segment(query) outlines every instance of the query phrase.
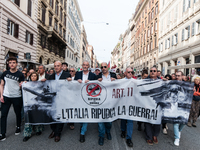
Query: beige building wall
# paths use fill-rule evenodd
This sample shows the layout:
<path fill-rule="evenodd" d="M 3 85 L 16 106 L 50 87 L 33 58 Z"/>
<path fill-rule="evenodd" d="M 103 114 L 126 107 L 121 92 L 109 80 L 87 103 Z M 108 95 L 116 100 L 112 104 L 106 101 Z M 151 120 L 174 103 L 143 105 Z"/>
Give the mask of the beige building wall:
<path fill-rule="evenodd" d="M 0 67 L 1 69 L 6 67 L 6 62 L 5 60 L 10 56 L 14 56 L 18 58 L 19 63 L 19 67 L 25 67 L 26 65 L 27 60 L 25 58 L 25 53 L 30 53 L 31 55 L 31 59 L 29 63 L 29 66 L 33 67 L 35 66 L 36 58 L 37 36 L 38 33 L 37 28 L 38 2 L 37 0 L 31 1 L 33 0 L 20 0 L 20 4 L 15 3 L 10 0 L 0 0 Z M 28 16 L 28 1 L 31 6 L 29 6 L 30 10 Z M 27 31 L 29 32 L 29 36 L 27 36 Z"/>
<path fill-rule="evenodd" d="M 175 66 L 181 66 L 191 64 L 200 63 L 200 20 L 200 0 L 180 0 L 172 1 L 174 0 L 165 1 L 161 0 L 160 7 L 160 24 L 159 29 L 160 27 L 159 40 L 159 55 L 158 66 L 160 70 L 162 70 L 163 74 L 169 74 L 173 73 L 177 70 Z M 191 69 L 183 68 L 178 70 L 183 71 L 186 75 L 191 74 L 191 72 L 195 73 L 195 68 Z M 175 69 L 169 69 L 173 67 Z"/>

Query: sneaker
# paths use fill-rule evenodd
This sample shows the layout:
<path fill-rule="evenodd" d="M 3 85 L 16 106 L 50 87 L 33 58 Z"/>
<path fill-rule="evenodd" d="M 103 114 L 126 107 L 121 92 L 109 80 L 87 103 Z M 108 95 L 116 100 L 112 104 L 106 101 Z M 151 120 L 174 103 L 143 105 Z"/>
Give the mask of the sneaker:
<path fill-rule="evenodd" d="M 174 145 L 179 146 L 179 139 L 175 139 L 174 144 Z"/>
<path fill-rule="evenodd" d="M 21 131 L 20 128 L 21 127 L 16 127 L 15 135 L 19 135 Z"/>
<path fill-rule="evenodd" d="M 192 126 L 190 121 L 189 123 L 188 121 L 187 126 L 190 127 Z"/>
<path fill-rule="evenodd" d="M 167 129 L 165 127 L 163 130 L 163 134 L 167 135 Z"/>
<path fill-rule="evenodd" d="M 1 135 L 0 137 L 0 141 L 5 141 L 6 140 L 6 136 L 5 135 Z"/>
<path fill-rule="evenodd" d="M 192 124 L 193 127 L 196 127 L 196 123 L 194 121 Z"/>

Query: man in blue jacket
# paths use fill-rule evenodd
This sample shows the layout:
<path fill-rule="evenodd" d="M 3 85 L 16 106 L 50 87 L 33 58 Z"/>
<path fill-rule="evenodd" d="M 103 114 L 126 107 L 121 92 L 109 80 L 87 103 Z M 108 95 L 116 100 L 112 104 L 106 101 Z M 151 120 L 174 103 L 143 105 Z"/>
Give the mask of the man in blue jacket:
<path fill-rule="evenodd" d="M 77 72 L 75 76 L 74 80 L 76 80 L 80 83 L 86 83 L 90 81 L 91 80 L 97 80 L 97 79 L 96 75 L 88 70 L 89 68 L 89 63 L 88 61 L 84 61 L 82 65 L 82 67 L 83 71 Z M 81 123 L 81 127 L 80 140 L 81 143 L 85 142 L 85 132 L 87 131 L 87 127 L 88 123 Z"/>

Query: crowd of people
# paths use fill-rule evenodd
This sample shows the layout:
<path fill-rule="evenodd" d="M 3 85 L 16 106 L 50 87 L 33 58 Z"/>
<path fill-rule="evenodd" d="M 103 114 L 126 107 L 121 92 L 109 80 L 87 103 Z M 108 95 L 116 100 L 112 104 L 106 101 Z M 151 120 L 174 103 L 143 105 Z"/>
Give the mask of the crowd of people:
<path fill-rule="evenodd" d="M 141 75 L 134 76 L 134 72 L 132 68 L 128 67 L 122 75 L 119 71 L 117 73 L 109 72 L 107 63 L 101 63 L 101 68 L 96 68 L 94 72 L 89 71 L 89 62 L 84 61 L 82 65 L 82 71 L 78 71 L 74 68 L 68 68 L 68 64 L 57 61 L 54 64 L 54 69 L 51 69 L 48 71 L 45 70 L 45 66 L 39 64 L 38 70 L 36 71 L 32 69 L 28 70 L 25 68 L 20 72 L 17 68 L 18 63 L 17 58 L 13 57 L 9 57 L 7 61 L 9 66 L 9 70 L 4 71 L 1 76 L 1 84 L 0 88 L 1 98 L 0 96 L 1 104 L 1 132 L 0 141 L 6 140 L 7 120 L 8 113 L 11 105 L 13 105 L 14 111 L 16 115 L 16 128 L 15 135 L 19 135 L 21 131 L 21 125 L 23 118 L 23 101 L 21 89 L 22 84 L 31 81 L 39 81 L 44 82 L 47 80 L 66 80 L 70 81 L 75 80 L 80 83 L 86 83 L 91 80 L 106 81 L 113 81 L 123 79 L 123 78 L 128 80 L 133 79 L 144 80 L 142 79 L 163 80 L 169 80 L 190 81 L 191 79 L 183 74 L 183 72 L 179 71 L 170 75 L 161 76 L 161 72 L 155 67 L 151 67 L 148 74 L 148 70 L 143 70 Z M 193 77 L 192 83 L 194 81 L 194 91 L 190 114 L 187 125 L 190 127 L 197 127 L 196 122 L 199 114 L 200 100 L 200 90 L 199 92 L 200 77 L 197 75 Z M 146 141 L 149 145 L 158 144 L 158 138 L 161 128 L 161 124 L 153 124 L 149 123 L 137 122 L 139 131 L 142 131 L 142 124 L 144 124 L 145 129 Z M 133 121 L 129 120 L 121 119 L 121 138 L 126 138 L 126 142 L 129 147 L 133 147 L 132 137 L 133 131 Z M 100 122 L 98 125 L 99 137 L 98 144 L 102 146 L 104 143 L 105 134 L 108 140 L 112 140 L 111 131 L 112 126 L 112 122 L 105 122 L 107 123 Z M 44 125 L 35 125 L 25 124 L 23 133 L 24 137 L 23 140 L 24 142 L 28 141 L 31 137 L 33 132 L 35 132 L 37 136 L 41 135 L 44 130 Z M 56 123 L 50 125 L 52 131 L 48 138 L 50 139 L 54 138 L 54 142 L 59 142 L 61 138 L 61 133 L 63 129 L 64 125 L 63 123 Z M 174 145 L 179 146 L 181 136 L 181 132 L 186 124 L 177 123 L 173 124 L 174 130 Z M 85 134 L 87 130 L 88 123 L 81 123 L 80 134 L 80 141 L 81 143 L 85 142 Z M 168 127 L 166 123 L 162 123 L 162 133 L 167 134 Z M 71 130 L 75 130 L 74 123 L 68 123 Z"/>

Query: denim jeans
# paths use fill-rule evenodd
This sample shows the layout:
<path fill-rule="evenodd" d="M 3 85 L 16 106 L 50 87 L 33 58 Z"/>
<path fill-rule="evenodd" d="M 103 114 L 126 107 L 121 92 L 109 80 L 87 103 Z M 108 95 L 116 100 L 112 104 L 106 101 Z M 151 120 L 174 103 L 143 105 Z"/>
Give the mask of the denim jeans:
<path fill-rule="evenodd" d="M 174 135 L 175 139 L 180 139 L 180 135 L 179 132 L 181 132 L 185 125 L 186 124 L 181 124 L 177 123 L 173 125 L 174 127 Z"/>
<path fill-rule="evenodd" d="M 22 99 L 21 97 L 17 98 L 9 98 L 4 96 L 4 103 L 1 104 L 1 134 L 4 135 L 6 134 L 7 124 L 7 118 L 9 111 L 11 105 L 13 104 L 14 111 L 16 116 L 16 126 L 19 127 L 21 126 L 21 111 L 23 103 Z"/>
<path fill-rule="evenodd" d="M 86 131 L 87 131 L 87 127 L 88 123 L 81 123 L 81 135 L 85 135 Z"/>
<path fill-rule="evenodd" d="M 111 127 L 112 127 L 112 123 L 110 122 L 103 123 L 102 121 L 102 123 L 98 123 L 98 125 L 99 137 L 103 137 L 104 138 L 105 133 L 110 133 Z"/>
<path fill-rule="evenodd" d="M 133 121 L 131 120 L 127 120 L 121 119 L 121 131 L 126 131 L 127 129 L 127 134 L 126 139 L 132 139 L 133 127 Z"/>

